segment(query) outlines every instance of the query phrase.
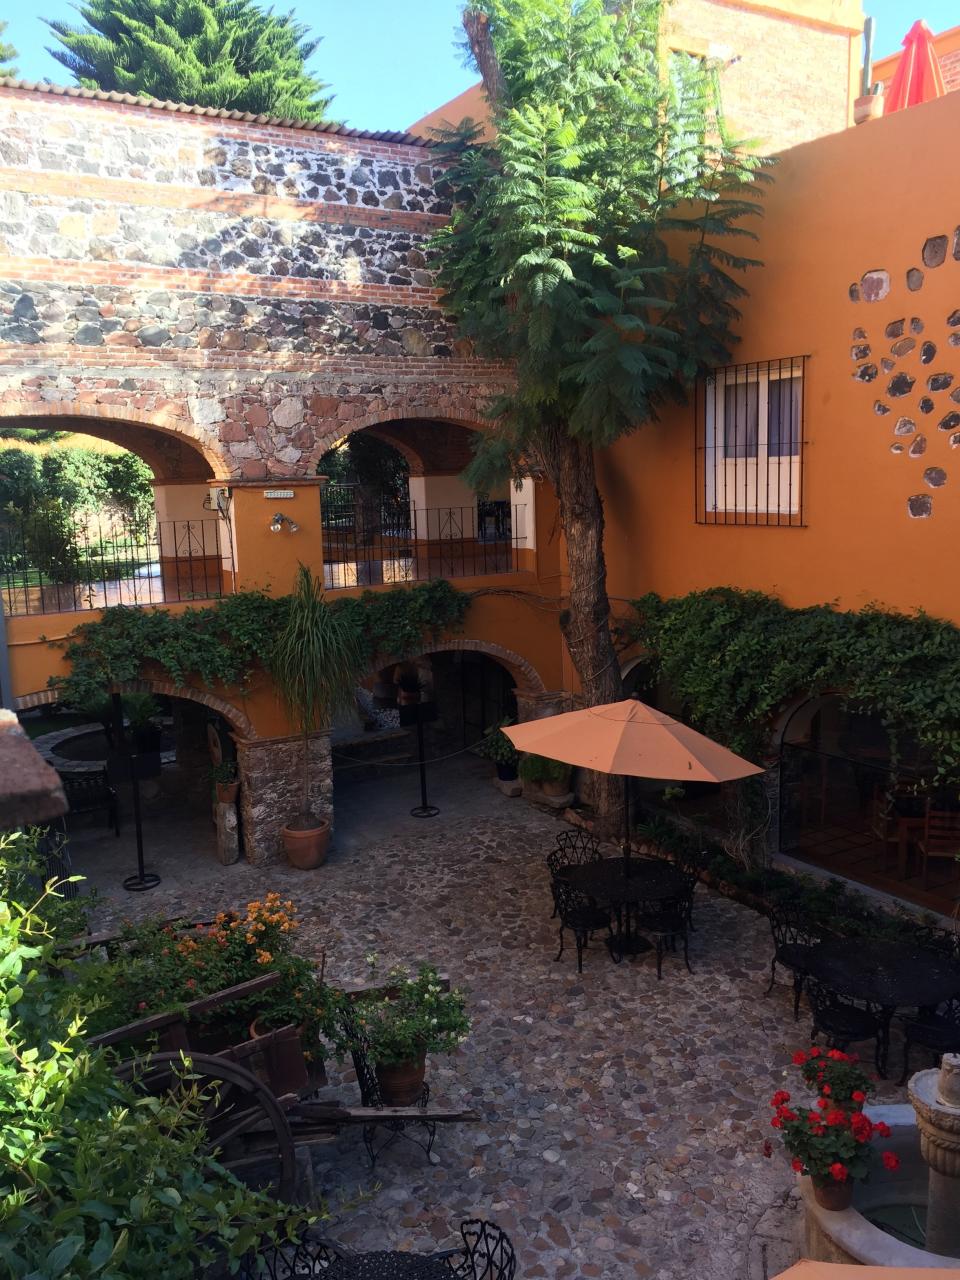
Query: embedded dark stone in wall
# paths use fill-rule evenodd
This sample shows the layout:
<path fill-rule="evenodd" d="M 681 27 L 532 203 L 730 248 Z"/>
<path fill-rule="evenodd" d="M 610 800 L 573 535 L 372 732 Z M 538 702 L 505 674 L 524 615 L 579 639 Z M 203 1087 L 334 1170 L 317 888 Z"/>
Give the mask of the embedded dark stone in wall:
<path fill-rule="evenodd" d="M 926 365 L 932 362 L 936 356 L 937 349 L 935 344 L 928 340 L 923 343 L 921 347 L 920 356 L 921 363 Z"/>
<path fill-rule="evenodd" d="M 853 329 L 852 338 L 854 342 L 865 340 L 867 335 L 864 329 L 860 327 Z"/>
<path fill-rule="evenodd" d="M 918 435 L 912 442 L 909 449 L 909 456 L 914 457 L 922 456 L 926 452 L 927 443 L 926 438 L 922 435 Z"/>
<path fill-rule="evenodd" d="M 887 389 L 887 394 L 892 397 L 898 398 L 909 394 L 915 383 L 915 379 L 907 373 L 901 373 L 896 375 L 891 379 Z"/>
<path fill-rule="evenodd" d="M 938 235 L 927 239 L 923 246 L 922 257 L 925 266 L 932 268 L 939 267 L 945 261 L 948 247 L 948 237 L 944 235 Z"/>
<path fill-rule="evenodd" d="M 874 405 L 874 410 L 877 415 L 883 416 L 888 414 L 891 412 L 890 408 L 881 401 L 877 400 Z"/>
<path fill-rule="evenodd" d="M 895 361 L 887 357 L 886 357 L 881 360 L 881 366 L 884 373 L 888 373 L 892 372 L 896 365 Z"/>
<path fill-rule="evenodd" d="M 922 494 L 912 496 L 908 498 L 908 513 L 911 518 L 929 518 L 932 514 L 932 499 L 931 495 Z"/>
<path fill-rule="evenodd" d="M 856 361 L 868 359 L 872 351 L 869 344 L 854 345 L 851 350 L 851 358 Z"/>
<path fill-rule="evenodd" d="M 891 350 L 893 354 L 899 358 L 908 354 L 916 347 L 916 340 L 911 337 L 905 337 L 892 345 Z"/>
<path fill-rule="evenodd" d="M 960 447 L 960 432 L 951 435 L 949 442 L 950 447 L 954 449 Z"/>
<path fill-rule="evenodd" d="M 934 392 L 939 392 L 948 389 L 952 384 L 954 375 L 947 372 L 931 374 L 927 380 L 928 389 Z"/>
<path fill-rule="evenodd" d="M 879 371 L 875 364 L 870 363 L 861 366 L 851 375 L 856 379 L 862 382 L 871 382 L 877 378 Z"/>
<path fill-rule="evenodd" d="M 935 407 L 933 400 L 929 397 L 923 396 L 919 402 L 919 408 L 922 413 L 927 414 L 932 413 Z"/>
<path fill-rule="evenodd" d="M 926 468 L 923 474 L 924 481 L 930 488 L 938 488 L 944 486 L 947 480 L 947 472 L 942 468 L 934 466 Z"/>
<path fill-rule="evenodd" d="M 912 333 L 918 335 L 924 331 L 924 322 L 918 317 L 912 317 L 910 321 L 910 328 Z"/>
<path fill-rule="evenodd" d="M 960 345 L 960 333 L 953 333 L 948 336 L 948 341 L 950 345 L 955 347 Z"/>
<path fill-rule="evenodd" d="M 947 325 L 950 327 L 956 327 L 960 326 L 960 309 L 955 309 L 947 318 Z"/>
<path fill-rule="evenodd" d="M 924 280 L 924 275 L 922 271 L 916 268 L 910 268 L 906 274 L 906 282 L 907 286 L 910 291 L 918 291 L 922 288 Z"/>
<path fill-rule="evenodd" d="M 958 260 L 960 260 L 960 227 L 955 229 L 953 237 L 953 257 Z"/>
<path fill-rule="evenodd" d="M 885 337 L 892 339 L 901 337 L 905 330 L 905 319 L 900 319 L 888 323 L 885 328 Z"/>
<path fill-rule="evenodd" d="M 876 269 L 865 273 L 860 282 L 860 295 L 865 302 L 877 302 L 886 297 L 890 289 L 890 277 L 886 270 Z"/>
<path fill-rule="evenodd" d="M 943 417 L 938 424 L 939 431 L 951 431 L 960 427 L 960 413 L 952 412 Z"/>
<path fill-rule="evenodd" d="M 915 421 L 908 417 L 902 416 L 896 422 L 894 429 L 895 435 L 902 436 L 912 434 L 916 429 L 916 425 Z"/>
<path fill-rule="evenodd" d="M 895 443 L 890 446 L 890 451 L 894 454 L 902 454 L 904 451 L 904 445 L 899 443 Z"/>
<path fill-rule="evenodd" d="M 950 394 L 950 398 L 956 402 L 960 403 L 960 386 L 957 386 Z"/>
<path fill-rule="evenodd" d="M 854 302 L 860 302 L 860 291 L 858 283 L 852 283 L 849 287 L 848 291 L 850 300 Z"/>

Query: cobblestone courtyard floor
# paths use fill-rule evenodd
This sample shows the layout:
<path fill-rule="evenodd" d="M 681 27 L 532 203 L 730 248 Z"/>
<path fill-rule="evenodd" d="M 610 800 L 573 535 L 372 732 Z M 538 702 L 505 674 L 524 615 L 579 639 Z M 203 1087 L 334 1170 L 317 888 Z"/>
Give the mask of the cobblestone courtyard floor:
<path fill-rule="evenodd" d="M 98 923 L 150 910 L 198 918 L 276 889 L 300 906 L 302 949 L 317 956 L 325 949 L 330 981 L 363 981 L 366 953 L 376 951 L 384 964 L 428 959 L 469 989 L 474 1031 L 458 1056 L 428 1064 L 434 1099 L 477 1108 L 485 1116 L 481 1125 L 440 1127 L 433 1167 L 410 1144 L 398 1143 L 369 1175 L 359 1130 L 315 1151 L 315 1180 L 332 1209 L 361 1190 L 370 1197 L 332 1224 L 331 1233 L 352 1246 L 429 1250 L 453 1243 L 459 1221 L 473 1215 L 495 1219 L 519 1248 L 522 1277 L 654 1277 L 664 1280 L 765 1280 L 797 1258 L 794 1178 L 780 1149 L 765 1159 L 770 1094 L 783 1083 L 793 1049 L 806 1043 L 808 1023 L 793 1023 L 789 988 L 784 984 L 764 999 L 771 946 L 767 921 L 746 908 L 699 889 L 689 975 L 678 957 L 667 957 L 661 983 L 649 958 L 614 966 L 600 946 L 589 949 L 579 977 L 572 942 L 558 964 L 545 860 L 558 820 L 519 801 L 502 800 L 484 779 L 466 817 L 447 804 L 440 818 L 418 825 L 402 806 L 362 822 L 366 782 L 344 806 L 346 830 L 332 859 L 316 873 L 204 863 L 197 875 L 168 876 L 160 890 L 136 899 L 105 886 Z M 355 1086 L 343 1081 L 342 1095 L 356 1099 Z"/>

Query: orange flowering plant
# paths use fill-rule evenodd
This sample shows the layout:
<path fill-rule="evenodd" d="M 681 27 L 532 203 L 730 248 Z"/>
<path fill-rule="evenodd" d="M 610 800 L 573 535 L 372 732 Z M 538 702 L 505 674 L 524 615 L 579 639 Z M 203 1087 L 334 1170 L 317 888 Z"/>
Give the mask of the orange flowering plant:
<path fill-rule="evenodd" d="M 197 925 L 153 919 L 124 929 L 116 956 L 87 969 L 88 1027 L 94 1031 L 125 1024 L 158 1012 L 183 1007 L 192 1001 L 273 971 L 281 975 L 275 985 L 245 998 L 219 1005 L 211 1016 L 216 1019 L 218 1033 L 232 1043 L 248 1038 L 250 1024 L 255 1018 L 260 1031 L 291 1024 L 301 1027 L 306 1055 L 315 1060 L 324 1057 L 321 1036 L 336 1036 L 337 993 L 326 987 L 312 962 L 292 950 L 298 923 L 295 905 L 271 892 L 264 899 L 248 903 L 244 911 L 219 912 L 212 922 Z"/>
<path fill-rule="evenodd" d="M 800 1068 L 805 1084 L 818 1095 L 813 1106 L 791 1105 L 791 1094 L 779 1089 L 769 1102 L 775 1112 L 770 1125 L 780 1131 L 794 1170 L 810 1176 L 817 1185 L 825 1185 L 863 1180 L 868 1176 L 873 1155 L 872 1140 L 889 1137 L 890 1131 L 886 1123 L 871 1120 L 862 1110 L 873 1085 L 855 1057 L 835 1049 L 825 1050 L 816 1045 L 793 1056 L 793 1063 Z M 900 1165 L 895 1153 L 884 1151 L 881 1157 L 885 1168 L 893 1170 Z"/>

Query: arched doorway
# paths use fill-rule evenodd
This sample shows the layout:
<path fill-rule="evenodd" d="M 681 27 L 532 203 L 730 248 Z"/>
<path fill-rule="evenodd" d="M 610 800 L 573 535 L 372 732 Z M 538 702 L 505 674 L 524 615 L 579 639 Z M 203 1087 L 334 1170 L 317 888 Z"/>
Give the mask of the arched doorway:
<path fill-rule="evenodd" d="M 522 563 L 522 553 L 533 549 L 532 484 L 520 495 L 507 483 L 479 497 L 461 477 L 473 454 L 479 430 L 466 424 L 426 418 L 407 418 L 374 423 L 355 429 L 334 444 L 319 458 L 318 473 L 331 475 L 323 499 L 325 583 L 328 589 L 423 580 L 435 577 L 454 578 L 515 571 Z"/>
<path fill-rule="evenodd" d="M 5 431 L 43 426 L 68 434 L 47 447 L 43 460 L 18 450 L 36 472 L 36 484 L 28 483 L 27 468 L 10 466 L 18 451 L 14 438 L 0 439 L 0 447 L 9 463 L 0 482 L 6 489 L 0 507 L 0 591 L 7 616 L 72 612 L 119 604 L 146 604 L 216 597 L 232 586 L 232 541 L 227 523 L 211 497 L 211 487 L 225 468 L 215 448 L 164 420 L 135 419 L 101 406 L 89 415 L 76 413 L 71 406 L 3 405 L 0 413 Z M 62 485 L 50 482 L 49 465 L 73 457 L 105 462 L 107 457 L 90 448 L 92 437 L 129 452 L 111 454 L 114 480 L 109 488 L 85 490 L 68 475 Z M 149 478 L 122 463 L 133 455 L 149 468 Z"/>

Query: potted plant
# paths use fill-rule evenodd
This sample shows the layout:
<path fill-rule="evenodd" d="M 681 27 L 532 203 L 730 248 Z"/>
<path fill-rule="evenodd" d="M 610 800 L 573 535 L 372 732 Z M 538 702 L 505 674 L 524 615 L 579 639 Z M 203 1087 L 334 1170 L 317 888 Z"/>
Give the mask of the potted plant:
<path fill-rule="evenodd" d="M 509 718 L 505 718 L 498 724 L 487 728 L 484 738 L 476 749 L 479 755 L 495 764 L 498 778 L 502 781 L 508 782 L 516 780 L 519 757 L 519 753 L 510 740 L 501 730 L 514 722 Z"/>
<path fill-rule="evenodd" d="M 288 863 L 300 869 L 312 869 L 324 863 L 329 843 L 330 821 L 312 811 L 310 792 L 310 735 L 328 724 L 333 712 L 352 703 L 356 681 L 362 667 L 360 639 L 346 612 L 330 608 L 325 602 L 322 583 L 301 563 L 293 593 L 289 600 L 287 619 L 275 645 L 271 663 L 273 678 L 279 695 L 293 721 L 298 725 L 302 738 L 299 812 L 280 830 Z"/>
<path fill-rule="evenodd" d="M 237 761 L 232 760 L 223 760 L 212 767 L 211 774 L 215 787 L 217 802 L 221 804 L 235 804 L 237 799 L 239 790 L 239 780 L 237 774 Z"/>
<path fill-rule="evenodd" d="M 354 1000 L 354 1011 L 367 1055 L 374 1065 L 383 1102 L 389 1106 L 410 1106 L 416 1104 L 423 1091 L 427 1053 L 452 1053 L 465 1039 L 470 1029 L 463 992 L 457 989 L 446 990 L 434 967 L 423 964 L 414 977 L 405 966 L 397 966 L 389 972 L 387 986 L 364 994 Z M 368 957 L 373 973 L 377 957 Z"/>
<path fill-rule="evenodd" d="M 810 1176 L 817 1203 L 829 1210 L 843 1210 L 851 1204 L 854 1183 L 868 1177 L 873 1152 L 872 1139 L 889 1137 L 890 1131 L 885 1123 L 872 1121 L 862 1109 L 873 1086 L 855 1057 L 834 1049 L 824 1050 L 815 1045 L 794 1055 L 793 1061 L 800 1069 L 806 1086 L 817 1094 L 814 1106 L 790 1107 L 791 1095 L 785 1090 L 778 1090 L 770 1101 L 775 1112 L 770 1125 L 781 1132 L 795 1172 Z M 895 1153 L 884 1151 L 881 1157 L 885 1167 L 893 1171 L 900 1165 Z"/>
<path fill-rule="evenodd" d="M 570 789 L 571 767 L 566 763 L 530 753 L 524 755 L 519 768 L 521 780 L 539 787 L 545 795 L 554 796 L 566 795 Z"/>

